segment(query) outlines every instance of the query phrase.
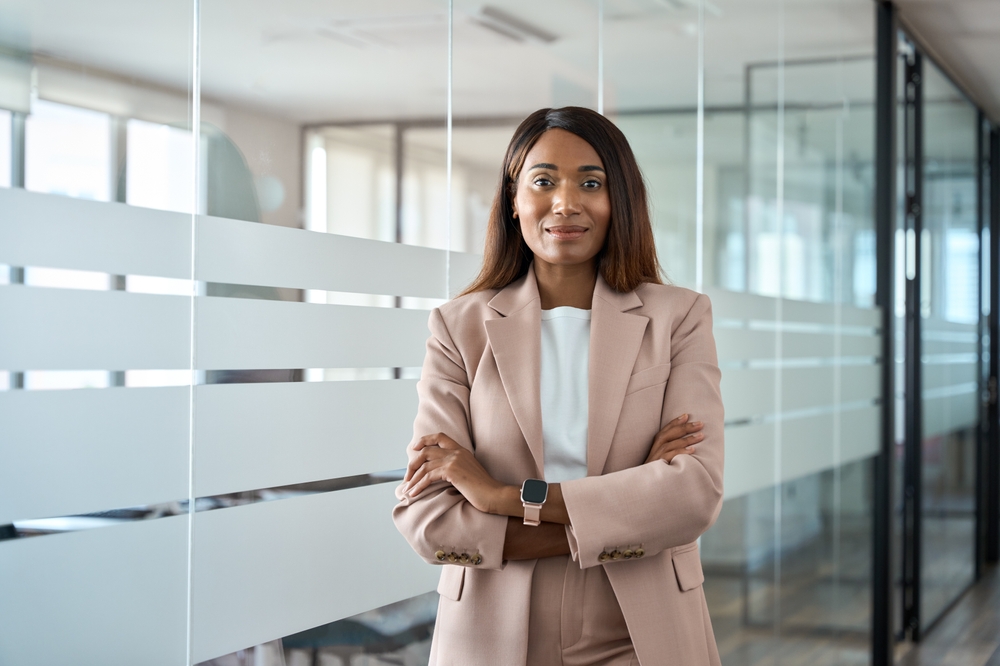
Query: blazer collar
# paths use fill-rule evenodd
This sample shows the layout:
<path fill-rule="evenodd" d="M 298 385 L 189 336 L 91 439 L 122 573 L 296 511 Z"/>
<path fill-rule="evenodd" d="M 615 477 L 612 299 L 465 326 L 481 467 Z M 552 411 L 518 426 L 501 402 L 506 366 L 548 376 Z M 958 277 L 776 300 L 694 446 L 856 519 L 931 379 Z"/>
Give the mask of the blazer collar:
<path fill-rule="evenodd" d="M 603 473 L 623 404 L 628 383 L 632 374 L 648 321 L 648 317 L 631 311 L 644 305 L 635 291 L 620 293 L 615 291 L 599 276 L 595 289 L 592 307 L 588 383 L 588 447 L 587 458 L 588 476 L 597 476 Z"/>
<path fill-rule="evenodd" d="M 599 274 L 592 301 L 588 404 L 588 476 L 600 475 L 603 471 L 624 399 L 626 389 L 649 318 L 628 312 L 643 305 L 635 291 L 623 293 L 615 292 Z M 538 478 L 544 478 L 544 457 L 540 395 L 540 353 L 541 317 L 540 298 L 532 264 L 526 275 L 498 292 L 488 305 L 503 317 L 485 321 L 487 333 L 503 385 L 515 417 L 536 463 Z"/>

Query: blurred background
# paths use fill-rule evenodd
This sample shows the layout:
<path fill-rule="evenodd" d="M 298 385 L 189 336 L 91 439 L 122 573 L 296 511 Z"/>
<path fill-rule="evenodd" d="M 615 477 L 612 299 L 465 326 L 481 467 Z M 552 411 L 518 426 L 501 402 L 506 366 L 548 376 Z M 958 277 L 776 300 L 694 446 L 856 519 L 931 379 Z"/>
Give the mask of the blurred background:
<path fill-rule="evenodd" d="M 629 137 L 650 189 L 658 256 L 671 283 L 708 293 L 713 300 L 727 414 L 726 500 L 718 522 L 700 541 L 707 597 L 724 664 L 886 664 L 885 643 L 901 657 L 983 573 L 997 529 L 995 393 L 990 353 L 990 225 L 994 223 L 1000 80 L 988 80 L 1000 19 L 991 2 L 901 2 L 901 10 L 870 0 L 577 0 L 472 2 L 465 0 L 145 0 L 0 0 L 0 630 L 0 664 L 426 665 L 437 604 L 437 571 L 414 556 L 388 519 L 411 431 L 428 311 L 460 291 L 476 273 L 504 150 L 518 122 L 538 108 L 579 104 L 607 114 Z M 875 133 L 880 91 L 894 121 L 888 134 Z M 878 183 L 891 185 L 888 216 L 875 206 Z M 979 29 L 975 51 L 952 29 L 959 24 Z M 896 78 L 876 87 L 880 61 Z"/>

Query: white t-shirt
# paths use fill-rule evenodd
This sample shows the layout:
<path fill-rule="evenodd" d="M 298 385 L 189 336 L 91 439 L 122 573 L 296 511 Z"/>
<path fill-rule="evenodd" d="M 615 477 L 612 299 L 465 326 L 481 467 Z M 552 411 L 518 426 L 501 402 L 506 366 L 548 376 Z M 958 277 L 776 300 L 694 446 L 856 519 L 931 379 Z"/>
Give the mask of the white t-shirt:
<path fill-rule="evenodd" d="M 544 473 L 546 482 L 555 483 L 587 477 L 588 389 L 590 327 L 591 311 L 566 306 L 541 311 L 541 358 L 540 391 L 544 454 Z"/>

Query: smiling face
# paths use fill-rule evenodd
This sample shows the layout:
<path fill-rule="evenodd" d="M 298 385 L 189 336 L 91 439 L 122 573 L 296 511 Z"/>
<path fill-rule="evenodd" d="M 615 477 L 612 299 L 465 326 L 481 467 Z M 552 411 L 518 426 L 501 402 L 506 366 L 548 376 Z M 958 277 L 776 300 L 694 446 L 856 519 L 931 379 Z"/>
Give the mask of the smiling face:
<path fill-rule="evenodd" d="M 542 134 L 526 156 L 518 181 L 514 202 L 514 212 L 519 221 L 522 235 L 535 257 L 536 271 L 557 268 L 583 267 L 596 271 L 595 257 L 604 245 L 611 217 L 611 207 L 604 165 L 592 146 L 579 136 L 561 129 L 551 129 Z"/>

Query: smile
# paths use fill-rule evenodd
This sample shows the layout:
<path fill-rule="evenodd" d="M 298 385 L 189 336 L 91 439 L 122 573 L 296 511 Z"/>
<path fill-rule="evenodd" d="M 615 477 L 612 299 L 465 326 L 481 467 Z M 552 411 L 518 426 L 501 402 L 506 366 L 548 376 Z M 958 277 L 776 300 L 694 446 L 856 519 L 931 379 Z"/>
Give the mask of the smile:
<path fill-rule="evenodd" d="M 555 227 L 546 228 L 545 230 L 549 235 L 558 240 L 573 240 L 578 239 L 584 235 L 587 231 L 587 227 L 577 226 L 557 226 Z"/>

